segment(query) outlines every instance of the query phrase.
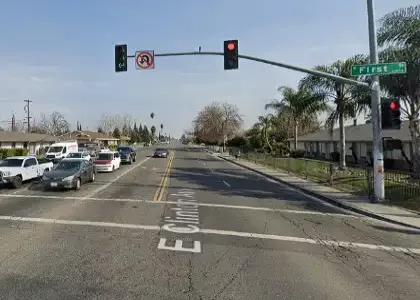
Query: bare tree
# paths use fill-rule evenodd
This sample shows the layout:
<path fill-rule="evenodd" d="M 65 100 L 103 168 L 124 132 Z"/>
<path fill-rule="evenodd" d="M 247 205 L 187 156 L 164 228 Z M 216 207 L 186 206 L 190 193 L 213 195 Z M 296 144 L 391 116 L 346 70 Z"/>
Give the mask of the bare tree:
<path fill-rule="evenodd" d="M 32 120 L 31 118 L 31 128 L 30 126 L 31 133 L 37 133 L 46 134 L 46 132 L 44 128 L 42 128 L 40 123 L 38 119 L 37 118 L 33 118 Z M 22 132 L 24 129 L 22 126 Z M 27 125 L 25 124 L 22 125 L 25 126 Z"/>
<path fill-rule="evenodd" d="M 47 134 L 58 136 L 66 133 L 70 131 L 70 127 L 69 124 L 65 118 L 60 112 L 56 111 L 55 111 L 49 115 L 43 114 L 41 114 L 41 116 L 39 126 L 42 131 L 43 131 Z"/>
<path fill-rule="evenodd" d="M 225 138 L 231 138 L 240 130 L 243 123 L 243 120 L 239 113 L 238 109 L 235 105 L 227 103 L 219 103 L 215 102 L 207 106 L 201 111 L 193 122 L 193 125 L 195 134 L 200 140 L 212 143 L 217 143 L 221 144 Z"/>
<path fill-rule="evenodd" d="M 122 132 L 124 127 L 129 128 L 133 126 L 134 122 L 134 118 L 131 116 L 127 114 L 123 115 L 115 114 L 111 114 L 113 115 L 103 115 L 100 120 L 97 128 L 101 128 L 104 132 L 113 132 L 114 129 L 117 128 Z"/>
<path fill-rule="evenodd" d="M 108 133 L 108 132 L 112 132 L 116 126 L 116 121 L 114 115 L 103 115 L 100 120 L 98 126 L 99 127 L 105 132 Z"/>

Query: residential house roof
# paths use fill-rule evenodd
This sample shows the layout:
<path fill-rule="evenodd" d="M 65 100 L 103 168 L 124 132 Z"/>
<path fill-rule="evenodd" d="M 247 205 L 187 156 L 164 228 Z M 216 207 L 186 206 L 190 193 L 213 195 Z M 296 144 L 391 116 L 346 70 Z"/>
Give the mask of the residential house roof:
<path fill-rule="evenodd" d="M 372 125 L 370 122 L 369 124 L 353 125 L 345 127 L 345 135 L 346 141 L 351 142 L 372 142 L 373 138 Z M 298 141 L 303 142 L 318 142 L 339 141 L 339 128 L 334 129 L 332 137 L 329 130 L 321 130 L 307 135 L 299 136 Z M 390 138 L 399 139 L 404 142 L 408 142 L 411 141 L 411 137 L 409 129 L 409 123 L 410 122 L 406 121 L 402 123 L 400 130 L 383 130 L 382 136 L 385 138 Z M 294 139 L 290 139 L 291 142 Z"/>
<path fill-rule="evenodd" d="M 32 133 L 28 133 L 13 131 L 0 131 L 0 142 L 23 142 L 21 143 L 28 142 L 54 142 L 58 140 L 58 138 L 54 136 L 45 134 Z"/>
<path fill-rule="evenodd" d="M 74 132 L 67 133 L 59 137 L 61 141 L 62 140 L 88 138 L 98 140 L 114 141 L 118 141 L 119 139 L 109 135 L 103 133 L 92 131 L 72 131 Z"/>

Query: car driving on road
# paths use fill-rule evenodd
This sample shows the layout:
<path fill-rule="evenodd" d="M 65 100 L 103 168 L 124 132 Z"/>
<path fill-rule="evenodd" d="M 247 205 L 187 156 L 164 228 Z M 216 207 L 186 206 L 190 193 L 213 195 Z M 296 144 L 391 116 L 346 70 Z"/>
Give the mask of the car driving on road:
<path fill-rule="evenodd" d="M 117 148 L 117 151 L 120 153 L 121 163 L 127 163 L 131 164 L 136 161 L 136 151 L 133 147 L 127 146 L 121 146 Z"/>
<path fill-rule="evenodd" d="M 96 169 L 93 163 L 82 158 L 65 158 L 58 163 L 53 170 L 44 174 L 42 178 L 43 188 L 46 190 L 53 188 L 70 189 L 74 189 L 79 190 L 82 184 L 89 182 L 94 182 L 96 178 Z"/>
<path fill-rule="evenodd" d="M 169 155 L 169 151 L 166 149 L 162 148 L 159 148 L 155 149 L 153 153 L 153 157 L 160 157 L 167 158 Z"/>

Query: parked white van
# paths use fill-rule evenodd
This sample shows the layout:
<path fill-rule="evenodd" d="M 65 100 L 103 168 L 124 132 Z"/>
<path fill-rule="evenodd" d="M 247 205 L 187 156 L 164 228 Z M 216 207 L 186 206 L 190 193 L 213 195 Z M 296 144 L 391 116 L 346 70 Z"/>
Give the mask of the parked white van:
<path fill-rule="evenodd" d="M 46 159 L 50 161 L 57 162 L 62 159 L 68 156 L 68 154 L 74 152 L 78 152 L 78 143 L 76 142 L 59 142 L 61 143 L 56 143 L 51 145 L 48 150 L 46 154 Z"/>

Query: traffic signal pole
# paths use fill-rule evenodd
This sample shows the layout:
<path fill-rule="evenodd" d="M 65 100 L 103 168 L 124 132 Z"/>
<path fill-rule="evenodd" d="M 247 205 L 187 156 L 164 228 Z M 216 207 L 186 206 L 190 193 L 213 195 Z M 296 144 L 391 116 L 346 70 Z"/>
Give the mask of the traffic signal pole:
<path fill-rule="evenodd" d="M 383 201 L 385 197 L 384 162 L 383 151 L 382 131 L 381 124 L 381 116 L 379 108 L 381 107 L 380 87 L 378 75 L 372 76 L 371 95 L 371 107 L 372 121 L 373 141 L 372 145 L 373 157 L 374 189 L 374 201 Z M 377 46 L 377 39 L 374 8 L 374 0 L 367 0 L 368 25 L 369 29 L 370 62 L 373 64 L 377 64 L 379 62 Z"/>

